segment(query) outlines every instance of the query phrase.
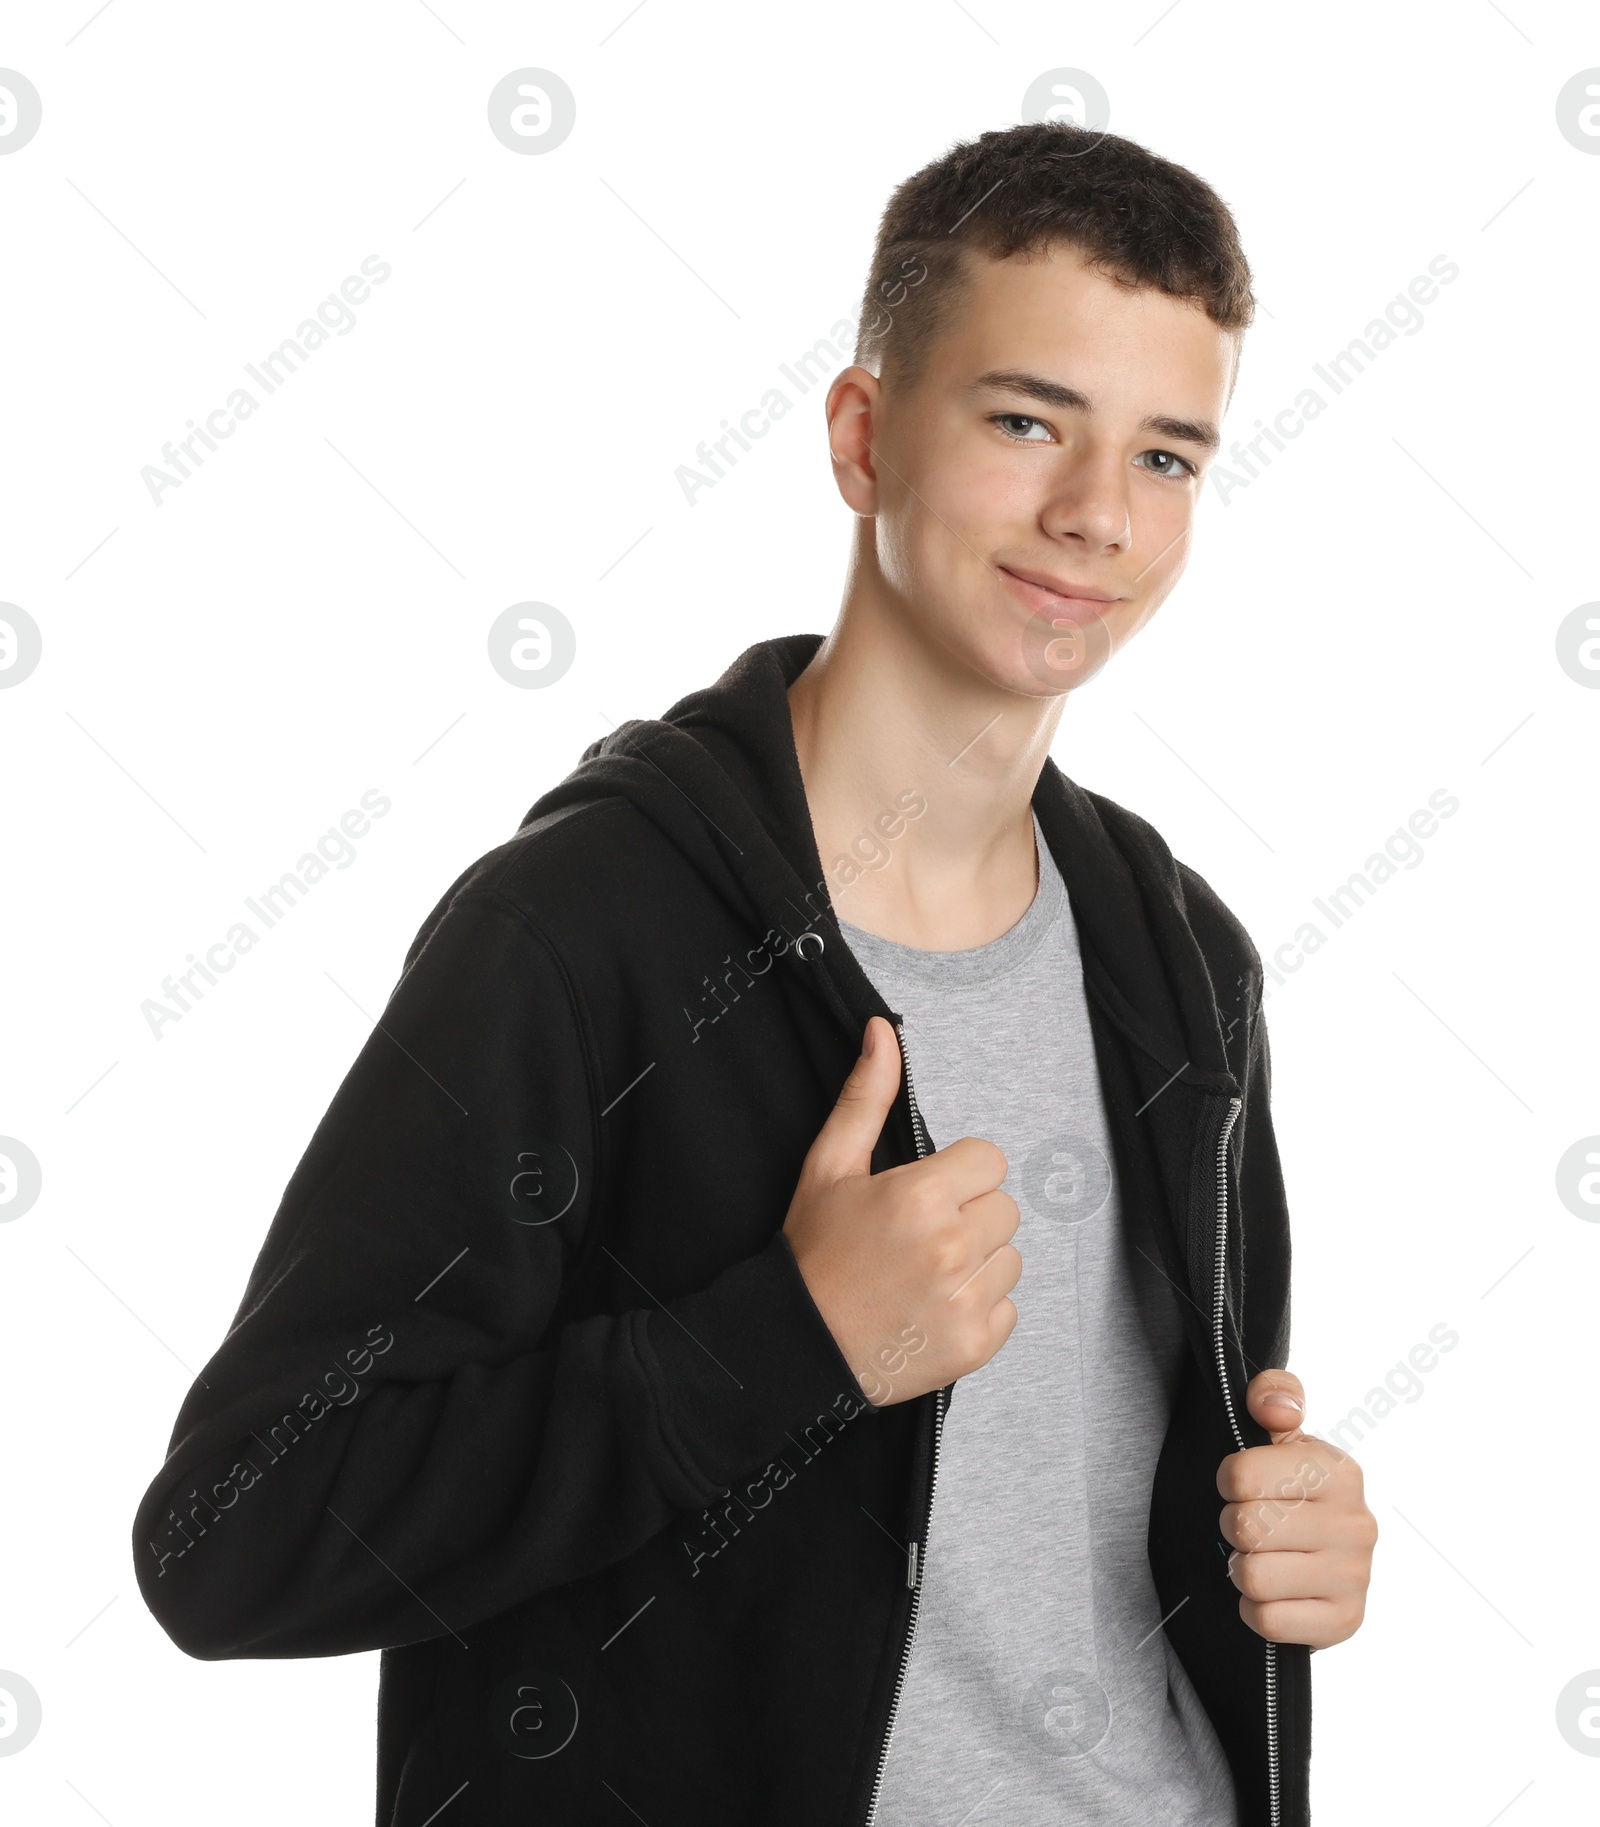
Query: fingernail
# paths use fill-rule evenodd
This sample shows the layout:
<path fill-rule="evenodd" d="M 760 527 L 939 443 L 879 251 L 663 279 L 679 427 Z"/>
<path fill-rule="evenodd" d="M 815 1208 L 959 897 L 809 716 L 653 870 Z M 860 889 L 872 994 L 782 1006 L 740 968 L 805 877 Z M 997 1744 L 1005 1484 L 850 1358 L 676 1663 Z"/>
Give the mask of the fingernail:
<path fill-rule="evenodd" d="M 1303 1413 L 1303 1406 L 1298 1398 L 1285 1391 L 1275 1390 L 1265 1394 L 1262 1400 L 1265 1407 L 1283 1408 L 1296 1413 Z"/>
<path fill-rule="evenodd" d="M 861 1057 L 870 1059 L 874 1050 L 876 1031 L 873 1024 L 870 1020 L 865 1030 Z"/>

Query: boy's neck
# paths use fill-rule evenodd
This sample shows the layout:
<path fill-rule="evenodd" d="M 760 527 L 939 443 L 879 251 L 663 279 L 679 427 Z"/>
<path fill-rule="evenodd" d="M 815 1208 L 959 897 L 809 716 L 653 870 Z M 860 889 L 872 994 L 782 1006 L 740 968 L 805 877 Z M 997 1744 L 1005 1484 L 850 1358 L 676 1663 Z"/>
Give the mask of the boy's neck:
<path fill-rule="evenodd" d="M 999 689 L 931 642 L 877 578 L 857 568 L 835 627 L 788 693 L 797 754 L 820 857 L 838 916 L 863 930 L 924 950 L 964 950 L 990 942 L 1021 919 L 1037 890 L 1038 874 L 1030 802 L 1064 706 L 1064 697 L 1030 698 Z M 840 868 L 840 858 L 850 859 L 858 873 Z"/>

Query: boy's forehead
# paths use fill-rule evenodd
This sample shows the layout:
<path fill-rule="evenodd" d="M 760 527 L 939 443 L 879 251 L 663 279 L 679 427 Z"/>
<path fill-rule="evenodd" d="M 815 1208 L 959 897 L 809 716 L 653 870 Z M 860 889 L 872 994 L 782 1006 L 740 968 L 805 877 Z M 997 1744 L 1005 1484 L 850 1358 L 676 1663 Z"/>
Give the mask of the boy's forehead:
<path fill-rule="evenodd" d="M 1224 394 L 1231 379 L 1239 339 L 1213 322 L 1198 303 L 1128 284 L 1092 266 L 1075 246 L 1056 242 L 1044 251 L 998 258 L 964 249 L 962 274 L 952 312 L 932 354 L 934 364 L 945 368 L 947 379 L 965 385 L 988 371 L 1013 369 L 1047 373 L 1063 367 L 1147 367 L 1176 383 Z M 1070 382 L 1071 374 L 1063 372 L 1055 377 Z"/>

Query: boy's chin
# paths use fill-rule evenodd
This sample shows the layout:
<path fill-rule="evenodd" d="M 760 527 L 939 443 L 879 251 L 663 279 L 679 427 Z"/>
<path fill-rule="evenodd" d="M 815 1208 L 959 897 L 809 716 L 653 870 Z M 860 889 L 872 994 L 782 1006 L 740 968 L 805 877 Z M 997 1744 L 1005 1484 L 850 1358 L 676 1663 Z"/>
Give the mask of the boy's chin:
<path fill-rule="evenodd" d="M 999 690 L 1034 698 L 1060 697 L 1090 682 L 1104 667 L 1116 651 L 1110 626 L 1101 618 L 1082 625 L 1064 619 L 1052 622 L 1036 615 L 1018 619 L 1004 636 L 989 641 L 984 652 L 973 656 L 973 668 Z"/>

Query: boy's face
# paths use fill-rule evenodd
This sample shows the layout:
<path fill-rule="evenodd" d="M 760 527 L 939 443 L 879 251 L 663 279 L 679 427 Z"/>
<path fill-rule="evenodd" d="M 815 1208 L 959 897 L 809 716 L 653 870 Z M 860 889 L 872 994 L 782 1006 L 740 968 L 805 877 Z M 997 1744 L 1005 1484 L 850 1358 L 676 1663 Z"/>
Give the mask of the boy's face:
<path fill-rule="evenodd" d="M 1118 282 L 1089 268 L 1075 249 L 1059 245 L 1040 258 L 999 260 L 970 254 L 952 322 L 931 339 L 914 382 L 882 385 L 855 367 L 834 383 L 833 435 L 839 485 L 853 509 L 875 517 L 878 565 L 893 605 L 952 658 L 1000 687 L 1034 696 L 1056 695 L 1089 677 L 1153 614 L 1183 571 L 1203 472 L 1213 453 L 1236 359 L 1237 341 L 1192 304 Z"/>

